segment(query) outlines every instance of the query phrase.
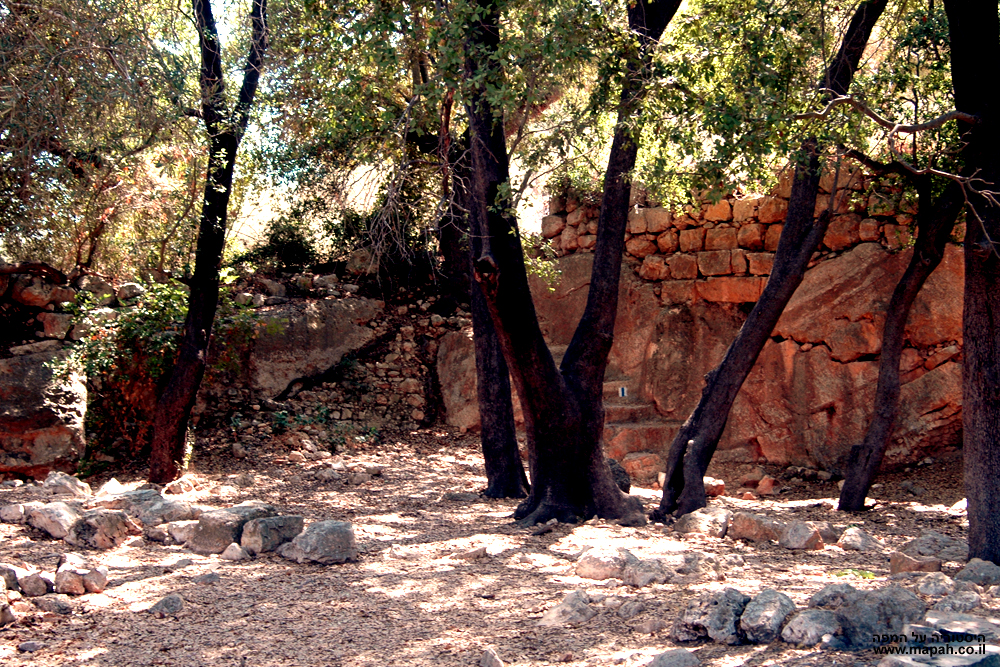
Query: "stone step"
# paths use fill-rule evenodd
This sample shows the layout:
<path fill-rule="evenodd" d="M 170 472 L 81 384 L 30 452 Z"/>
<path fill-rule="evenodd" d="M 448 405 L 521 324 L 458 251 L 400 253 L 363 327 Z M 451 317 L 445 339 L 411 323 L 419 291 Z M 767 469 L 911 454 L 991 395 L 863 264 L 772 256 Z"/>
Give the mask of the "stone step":
<path fill-rule="evenodd" d="M 682 424 L 665 422 L 661 420 L 647 420 L 638 422 L 624 423 L 606 423 L 604 433 L 604 445 L 606 456 L 621 461 L 630 453 L 650 452 L 657 453 L 664 452 L 669 446 Z"/>
<path fill-rule="evenodd" d="M 613 424 L 654 420 L 658 415 L 655 405 L 651 403 L 640 403 L 620 402 L 621 400 L 616 397 L 605 401 L 604 407 L 605 411 L 605 425 Z"/>

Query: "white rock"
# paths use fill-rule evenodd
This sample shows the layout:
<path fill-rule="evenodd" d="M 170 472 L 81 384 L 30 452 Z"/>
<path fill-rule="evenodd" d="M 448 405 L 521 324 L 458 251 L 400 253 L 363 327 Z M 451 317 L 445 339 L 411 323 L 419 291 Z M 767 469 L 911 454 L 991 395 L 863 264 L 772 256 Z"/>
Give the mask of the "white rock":
<path fill-rule="evenodd" d="M 220 558 L 227 560 L 237 561 L 246 560 L 250 558 L 249 554 L 239 545 L 235 543 L 231 543 L 220 555 Z"/>

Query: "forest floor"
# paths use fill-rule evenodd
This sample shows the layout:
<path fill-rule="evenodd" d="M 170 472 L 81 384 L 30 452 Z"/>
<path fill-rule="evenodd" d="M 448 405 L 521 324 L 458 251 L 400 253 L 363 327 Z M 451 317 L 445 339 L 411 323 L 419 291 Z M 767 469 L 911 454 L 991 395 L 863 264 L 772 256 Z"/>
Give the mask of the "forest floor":
<path fill-rule="evenodd" d="M 578 525 L 557 524 L 546 534 L 513 523 L 511 515 L 518 501 L 484 499 L 475 494 L 486 484 L 477 436 L 430 428 L 339 454 L 346 462 L 382 466 L 385 472 L 358 486 L 323 485 L 300 474 L 319 463 L 288 463 L 286 451 L 260 451 L 243 460 L 234 459 L 226 442 L 200 446 L 193 475 L 200 487 L 177 498 L 219 508 L 255 498 L 276 505 L 283 514 L 302 514 L 309 521 L 334 519 L 352 521 L 360 549 L 359 562 L 328 566 L 295 563 L 267 553 L 252 561 L 227 561 L 136 537 L 113 550 L 86 554 L 110 569 L 107 591 L 73 598 L 73 614 L 33 613 L 0 630 L 0 664 L 37 666 L 132 665 L 275 667 L 475 666 L 490 646 L 507 665 L 644 666 L 656 655 L 676 646 L 669 638 L 671 622 L 697 594 L 729 586 L 751 596 L 769 587 L 788 594 L 801 609 L 810 596 L 828 584 L 846 582 L 864 590 L 889 585 L 887 553 L 929 528 L 954 537 L 966 538 L 965 514 L 948 509 L 962 498 L 961 462 L 958 457 L 880 478 L 876 508 L 860 515 L 835 512 L 837 485 L 832 482 L 797 483 L 778 495 L 756 500 L 712 499 L 711 504 L 787 519 L 822 520 L 837 526 L 857 525 L 886 543 L 886 552 L 861 553 L 828 546 L 816 552 L 788 551 L 773 543 L 753 544 L 675 533 L 661 525 L 627 528 L 597 520 Z M 725 572 L 725 580 L 631 588 L 616 579 L 597 581 L 576 577 L 574 558 L 587 546 L 624 546 L 641 559 L 690 549 L 710 554 L 741 554 L 747 565 Z M 874 666 L 880 659 L 872 650 L 852 653 L 800 649 L 779 640 L 769 645 L 725 646 L 707 642 L 685 644 L 706 666 L 727 667 L 777 664 Z M 0 524 L 0 561 L 53 572 L 59 555 L 73 548 L 26 526 Z M 598 615 L 578 628 L 538 626 L 542 614 L 577 588 L 588 592 Z M 178 615 L 157 618 L 145 611 L 165 595 L 177 593 L 185 602 Z M 0 504 L 40 499 L 40 488 L 30 485 L 14 489 L 0 488 Z M 708 471 L 734 489 L 751 466 L 726 465 Z M 641 600 L 645 610 L 626 621 L 617 612 L 621 602 Z M 1000 602 L 984 595 L 980 615 L 1000 616 Z M 659 491 L 633 488 L 650 510 L 658 503 Z M 118 481 L 133 489 L 142 483 L 141 473 L 116 473 Z M 216 584 L 197 584 L 195 578 L 210 571 L 222 577 Z M 16 650 L 23 641 L 38 641 L 42 648 L 30 654 Z M 486 557 L 468 560 L 457 557 L 483 546 Z M 952 562 L 944 570 L 952 576 L 959 568 Z M 89 480 L 96 489 L 105 476 Z"/>

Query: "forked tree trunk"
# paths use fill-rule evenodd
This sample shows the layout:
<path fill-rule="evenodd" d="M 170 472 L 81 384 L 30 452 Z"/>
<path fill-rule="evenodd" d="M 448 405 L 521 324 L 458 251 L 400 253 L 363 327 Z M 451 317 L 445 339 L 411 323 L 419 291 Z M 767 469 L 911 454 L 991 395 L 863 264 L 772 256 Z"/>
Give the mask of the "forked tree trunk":
<path fill-rule="evenodd" d="M 1000 563 L 1000 255 L 1000 207 L 987 201 L 984 196 L 968 191 L 970 207 L 966 219 L 963 330 L 963 429 L 964 481 L 968 504 L 969 532 L 969 556 Z M 953 83 L 957 110 L 976 115 L 976 125 L 959 124 L 966 142 L 962 152 L 963 174 L 982 179 L 972 184 L 979 190 L 1000 190 L 1000 104 L 996 86 L 984 84 L 981 74 L 983 67 L 995 66 L 1000 60 L 1000 31 L 996 3 L 982 0 L 945 0 L 949 23 Z"/>
<path fill-rule="evenodd" d="M 772 270 L 761 296 L 718 367 L 708 374 L 700 401 L 671 444 L 666 463 L 666 479 L 660 504 L 651 514 L 652 520 L 666 522 L 671 515 L 679 516 L 705 506 L 706 500 L 703 478 L 725 426 L 734 401 L 789 300 L 800 283 L 813 253 L 819 246 L 830 220 L 830 208 L 816 220 L 814 213 L 820 178 L 819 148 L 813 138 L 804 143 L 797 161 L 787 217 L 779 241 Z M 846 94 L 874 26 L 887 5 L 887 0 L 866 0 L 856 10 L 839 50 L 818 86 L 833 95 Z M 831 209 L 835 194 L 831 194 Z"/>
<path fill-rule="evenodd" d="M 202 62 L 200 77 L 202 100 L 202 114 L 209 136 L 209 164 L 199 228 L 194 273 L 191 281 L 187 315 L 176 361 L 156 406 L 151 453 L 149 480 L 158 483 L 169 482 L 179 476 L 185 461 L 187 426 L 205 370 L 209 342 L 219 297 L 219 273 L 225 241 L 228 208 L 237 150 L 249 119 L 249 114 L 258 86 L 263 57 L 267 44 L 266 0 L 254 0 L 251 13 L 252 37 L 237 106 L 230 115 L 227 111 L 224 94 L 221 48 L 210 0 L 194 0 L 193 7 L 197 25 Z"/>
<path fill-rule="evenodd" d="M 495 59 L 499 37 L 499 11 L 495 2 L 481 0 L 479 19 L 470 29 L 467 42 L 466 79 L 483 81 L 468 99 L 467 107 L 472 139 L 472 165 L 470 219 L 475 257 L 475 277 L 484 295 L 522 405 L 527 434 L 532 491 L 515 513 L 515 517 L 528 525 L 554 519 L 573 522 L 594 515 L 631 523 L 644 522 L 640 502 L 621 493 L 613 480 L 600 446 L 604 413 L 602 401 L 603 378 L 612 341 L 630 187 L 628 176 L 636 161 L 638 130 L 626 126 L 636 113 L 643 93 L 642 71 L 649 64 L 653 48 L 680 3 L 676 1 L 648 3 L 641 0 L 629 8 L 629 24 L 641 44 L 639 53 L 631 54 L 605 184 L 587 309 L 558 370 L 540 330 L 528 285 L 516 223 L 509 211 L 509 202 L 499 193 L 510 177 L 502 121 L 496 117 L 485 90 L 487 82 L 495 85 L 503 78 Z"/>
<path fill-rule="evenodd" d="M 883 460 L 898 412 L 900 389 L 900 361 L 904 341 L 905 327 L 912 305 L 927 279 L 941 262 L 956 218 L 963 203 L 960 186 L 953 181 L 939 197 L 932 197 L 930 177 L 924 177 L 917 182 L 919 202 L 917 217 L 917 236 L 910 262 L 895 288 L 887 307 L 882 339 L 878 379 L 873 416 L 862 444 L 852 447 L 838 508 L 843 511 L 859 511 L 864 509 L 864 502 Z"/>

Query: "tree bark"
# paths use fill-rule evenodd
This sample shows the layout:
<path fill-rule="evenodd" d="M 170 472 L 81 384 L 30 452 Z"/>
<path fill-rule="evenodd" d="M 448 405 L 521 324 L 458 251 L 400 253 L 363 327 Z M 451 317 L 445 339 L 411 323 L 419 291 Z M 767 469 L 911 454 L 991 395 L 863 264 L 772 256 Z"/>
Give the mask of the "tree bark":
<path fill-rule="evenodd" d="M 910 262 L 896 286 L 887 306 L 882 341 L 878 379 L 873 416 L 862 444 L 853 446 L 838 509 L 845 511 L 862 511 L 865 499 L 882 463 L 898 412 L 900 389 L 900 360 L 903 347 L 906 322 L 913 303 L 927 279 L 940 264 L 956 218 L 963 203 L 960 185 L 952 181 L 939 197 L 932 197 L 930 177 L 923 177 L 917 183 L 919 202 L 917 217 L 917 237 Z"/>
<path fill-rule="evenodd" d="M 733 403 L 785 307 L 801 282 L 812 255 L 822 240 L 830 219 L 830 208 L 815 220 L 814 213 L 820 178 L 819 147 L 812 137 L 804 142 L 797 161 L 787 217 L 780 237 L 772 271 L 760 298 L 718 367 L 708 374 L 700 401 L 671 444 L 666 463 L 666 482 L 660 504 L 651 514 L 652 520 L 666 522 L 671 515 L 679 516 L 705 506 L 706 500 L 703 478 L 726 424 Z M 846 94 L 872 30 L 887 5 L 887 0 L 867 0 L 856 10 L 839 50 L 819 84 L 830 95 Z"/>
<path fill-rule="evenodd" d="M 616 132 L 606 175 L 591 284 L 585 313 L 564 358 L 561 369 L 557 369 L 540 330 L 530 294 L 517 227 L 502 188 L 510 180 L 502 119 L 495 113 L 486 94 L 486 80 L 495 86 L 503 75 L 492 56 L 496 53 L 499 37 L 499 12 L 496 2 L 481 0 L 479 20 L 471 26 L 466 46 L 466 80 L 479 82 L 468 98 L 472 164 L 470 211 L 475 277 L 482 291 L 521 402 L 528 442 L 531 491 L 515 512 L 515 518 L 529 525 L 553 519 L 572 522 L 595 515 L 630 523 L 644 522 L 640 502 L 621 493 L 612 478 L 601 447 L 604 411 L 602 401 L 603 377 L 612 341 L 630 184 L 628 176 L 635 164 L 639 131 L 627 124 L 634 119 L 645 88 L 640 75 L 650 62 L 655 44 L 681 2 L 677 1 L 648 3 L 642 0 L 629 7 L 629 25 L 640 43 L 639 51 L 629 55 Z"/>
<path fill-rule="evenodd" d="M 964 480 L 968 506 L 969 532 L 969 556 L 1000 563 L 1000 259 L 997 242 L 1000 238 L 1000 208 L 968 186 L 967 229 L 964 248 L 965 273 L 963 323 L 963 430 Z M 1000 174 L 1000 127 L 998 123 L 998 93 L 995 86 L 985 85 L 981 75 L 982 67 L 1000 62 L 1000 30 L 996 3 L 982 0 L 946 0 L 945 7 L 949 22 L 953 81 L 956 109 L 977 116 L 976 124 L 959 124 L 965 143 L 962 152 L 963 174 L 980 180 L 971 184 L 976 189 L 998 190 Z"/>
<path fill-rule="evenodd" d="M 155 428 L 152 440 L 149 480 L 156 483 L 165 483 L 177 478 L 182 470 L 186 456 L 186 440 L 187 426 L 205 370 L 209 342 L 219 297 L 219 273 L 225 240 L 228 207 L 238 146 L 249 120 L 249 113 L 257 90 L 267 39 L 266 0 L 254 0 L 251 13 L 252 37 L 237 105 L 231 115 L 227 112 L 224 94 L 221 48 L 210 0 L 193 0 L 202 61 L 200 79 L 202 98 L 202 113 L 209 136 L 209 163 L 199 227 L 194 273 L 190 283 L 188 310 L 176 361 L 157 404 L 154 420 Z"/>

